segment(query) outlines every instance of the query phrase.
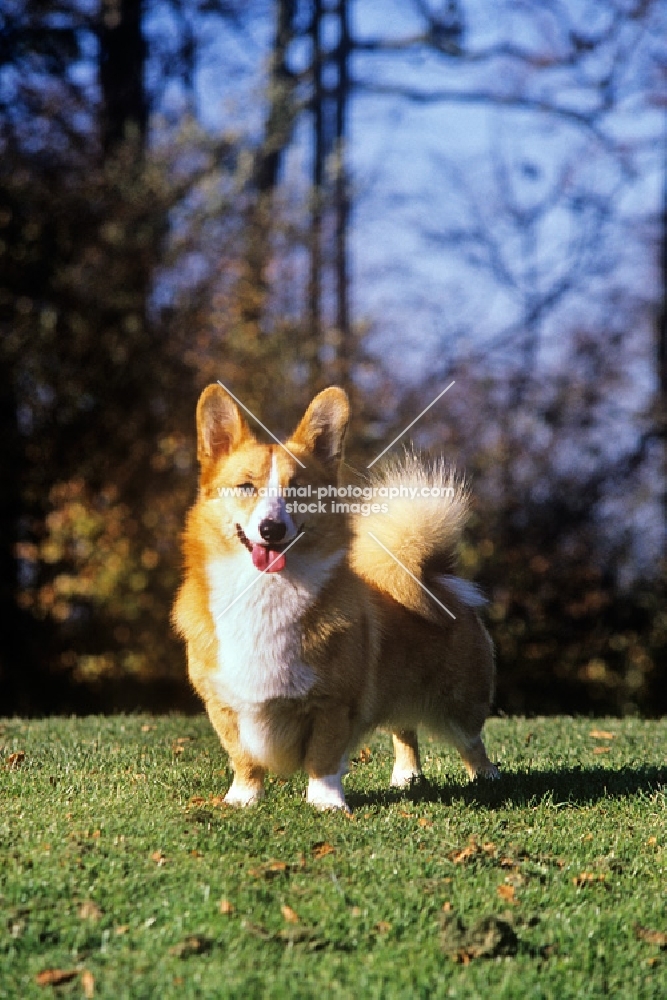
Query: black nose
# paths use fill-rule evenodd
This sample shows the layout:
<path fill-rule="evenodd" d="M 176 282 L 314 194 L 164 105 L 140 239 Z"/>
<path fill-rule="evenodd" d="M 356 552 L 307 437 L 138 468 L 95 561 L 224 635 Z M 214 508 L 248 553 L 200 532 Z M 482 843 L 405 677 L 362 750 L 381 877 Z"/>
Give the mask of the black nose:
<path fill-rule="evenodd" d="M 267 543 L 279 543 L 284 537 L 286 533 L 286 525 L 282 522 L 266 518 L 259 523 L 259 532 L 263 540 Z"/>

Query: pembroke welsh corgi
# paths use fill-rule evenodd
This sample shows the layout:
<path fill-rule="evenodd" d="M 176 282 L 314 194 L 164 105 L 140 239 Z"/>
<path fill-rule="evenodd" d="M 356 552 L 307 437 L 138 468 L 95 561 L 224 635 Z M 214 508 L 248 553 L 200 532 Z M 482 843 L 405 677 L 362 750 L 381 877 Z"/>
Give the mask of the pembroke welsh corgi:
<path fill-rule="evenodd" d="M 421 775 L 417 735 L 419 724 L 456 746 L 470 775 L 499 776 L 482 743 L 481 730 L 490 709 L 494 685 L 494 648 L 477 612 L 484 601 L 474 585 L 453 575 L 457 546 L 470 503 L 467 488 L 442 462 L 426 463 L 413 454 L 386 463 L 363 488 L 342 486 L 340 470 L 349 410 L 346 392 L 334 386 L 316 396 L 286 445 L 259 443 L 230 395 L 218 384 L 206 387 L 197 406 L 198 457 L 201 468 L 198 498 L 188 514 L 183 538 L 185 574 L 173 611 L 174 625 L 187 643 L 188 673 L 229 756 L 234 775 L 226 802 L 246 806 L 263 796 L 266 771 L 287 775 L 302 769 L 308 776 L 307 801 L 320 808 L 347 808 L 342 785 L 349 754 L 364 734 L 380 726 L 392 732 L 395 755 L 391 786 L 408 786 Z"/>

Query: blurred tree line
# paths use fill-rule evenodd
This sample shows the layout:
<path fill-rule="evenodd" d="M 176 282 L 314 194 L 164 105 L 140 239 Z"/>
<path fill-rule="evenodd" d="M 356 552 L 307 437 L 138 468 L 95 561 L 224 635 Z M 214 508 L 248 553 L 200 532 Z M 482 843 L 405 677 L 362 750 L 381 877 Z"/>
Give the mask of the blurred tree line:
<path fill-rule="evenodd" d="M 664 108 L 667 48 L 655 26 L 665 18 L 659 2 L 604 3 L 605 16 L 583 30 L 570 20 L 568 3 L 503 4 L 525 19 L 516 40 L 478 44 L 468 22 L 475 4 L 413 2 L 416 29 L 361 34 L 356 28 L 365 0 L 98 0 L 1 0 L 0 16 L 0 713 L 190 706 L 182 651 L 169 630 L 169 607 L 179 579 L 179 532 L 196 485 L 193 410 L 202 386 L 219 378 L 276 432 L 288 433 L 315 390 L 336 381 L 352 395 L 354 417 L 347 461 L 361 470 L 453 377 L 466 389 L 426 415 L 413 432 L 419 446 L 448 455 L 472 474 L 477 507 L 462 553 L 463 570 L 485 586 L 499 662 L 499 706 L 506 711 L 665 711 L 667 636 L 665 589 L 667 486 L 667 214 L 641 218 L 647 265 L 661 294 L 630 302 L 603 240 L 623 184 L 642 158 L 644 138 L 617 137 L 605 117 L 625 100 Z M 518 194 L 500 146 L 492 167 L 492 210 L 485 211 L 450 162 L 441 168 L 461 218 L 433 223 L 428 237 L 509 289 L 521 306 L 491 352 L 468 330 L 446 332 L 419 382 L 407 383 L 395 362 L 395 348 L 408 350 L 380 316 L 354 317 L 349 246 L 354 219 L 352 107 L 364 91 L 389 100 L 510 106 L 560 118 L 604 144 L 621 165 L 619 189 L 604 194 L 559 175 L 529 204 Z M 202 72 L 213 38 L 220 40 L 225 57 L 215 65 L 215 95 L 242 107 L 226 129 L 204 125 Z M 601 287 L 608 311 L 573 309 L 558 352 L 543 354 L 544 329 L 563 301 L 578 303 L 582 283 Z M 555 205 L 576 223 L 565 271 L 548 267 L 538 249 Z M 399 59 L 434 59 L 420 86 L 395 75 Z M 638 358 L 646 361 L 654 382 L 638 403 L 631 368 Z M 597 96 L 583 111 L 562 96 L 577 84 Z M 242 83 L 256 64 L 267 54 L 261 95 Z M 636 555 L 645 521 L 651 552 Z M 289 163 L 302 158 L 297 179 Z"/>

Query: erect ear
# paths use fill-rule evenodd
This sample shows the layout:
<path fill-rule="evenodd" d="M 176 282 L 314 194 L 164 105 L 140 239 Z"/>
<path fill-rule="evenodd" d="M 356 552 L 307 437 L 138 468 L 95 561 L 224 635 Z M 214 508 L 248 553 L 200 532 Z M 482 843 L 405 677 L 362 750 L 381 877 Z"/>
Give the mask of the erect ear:
<path fill-rule="evenodd" d="M 342 456 L 343 442 L 349 417 L 349 406 L 347 394 L 340 387 L 329 387 L 318 394 L 313 400 L 291 438 L 292 442 L 305 448 L 326 465 L 338 461 Z"/>
<path fill-rule="evenodd" d="M 197 456 L 200 463 L 210 462 L 228 454 L 246 437 L 252 436 L 248 426 L 235 403 L 219 384 L 210 384 L 202 393 L 197 404 Z"/>

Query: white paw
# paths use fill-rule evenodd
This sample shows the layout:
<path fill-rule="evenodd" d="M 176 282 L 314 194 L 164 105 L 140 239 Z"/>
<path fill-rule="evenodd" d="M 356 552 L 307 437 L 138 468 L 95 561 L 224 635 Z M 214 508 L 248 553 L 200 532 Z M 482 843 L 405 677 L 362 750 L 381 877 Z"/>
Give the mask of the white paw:
<path fill-rule="evenodd" d="M 319 778 L 309 778 L 307 797 L 308 803 L 321 810 L 334 809 L 342 809 L 349 812 L 344 796 L 340 773 Z"/>
<path fill-rule="evenodd" d="M 390 787 L 401 788 L 407 788 L 414 782 L 421 780 L 422 775 L 420 771 L 410 768 L 401 768 L 396 765 L 394 765 L 390 781 Z"/>
<path fill-rule="evenodd" d="M 262 799 L 264 795 L 264 791 L 263 787 L 243 783 L 234 778 L 233 782 L 225 797 L 224 801 L 228 804 L 234 806 L 247 806 L 256 803 Z"/>

